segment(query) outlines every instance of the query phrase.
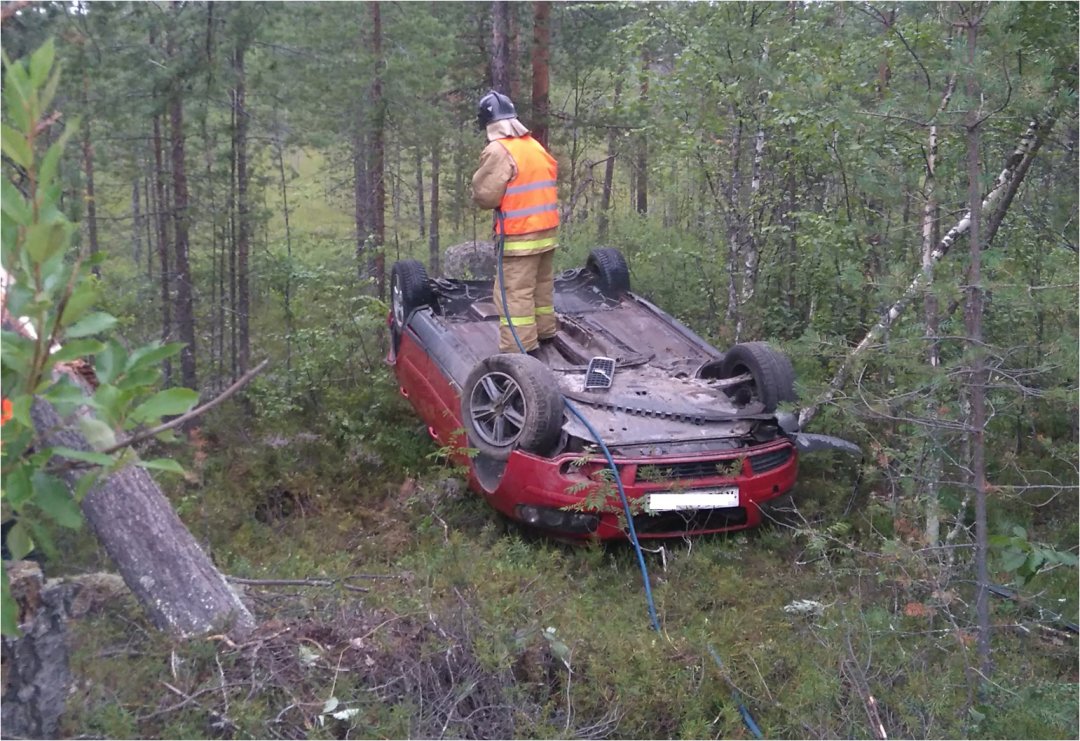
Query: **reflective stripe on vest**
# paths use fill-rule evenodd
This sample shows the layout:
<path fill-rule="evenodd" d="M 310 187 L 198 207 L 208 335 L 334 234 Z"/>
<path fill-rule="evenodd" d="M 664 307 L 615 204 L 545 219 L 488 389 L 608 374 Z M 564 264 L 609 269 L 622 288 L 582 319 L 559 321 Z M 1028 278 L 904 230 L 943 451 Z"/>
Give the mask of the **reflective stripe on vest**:
<path fill-rule="evenodd" d="M 557 162 L 532 136 L 526 136 L 500 139 L 499 143 L 508 151 L 514 162 L 518 174 L 509 183 L 500 204 L 500 209 L 504 215 L 503 227 L 507 235 L 531 234 L 556 228 L 559 224 L 557 189 Z M 528 248 L 517 246 L 519 250 Z"/>
<path fill-rule="evenodd" d="M 534 240 L 514 241 L 506 241 L 504 245 L 504 251 L 508 253 L 512 253 L 516 251 L 537 250 L 545 248 L 557 246 L 557 237 L 549 237 Z"/>

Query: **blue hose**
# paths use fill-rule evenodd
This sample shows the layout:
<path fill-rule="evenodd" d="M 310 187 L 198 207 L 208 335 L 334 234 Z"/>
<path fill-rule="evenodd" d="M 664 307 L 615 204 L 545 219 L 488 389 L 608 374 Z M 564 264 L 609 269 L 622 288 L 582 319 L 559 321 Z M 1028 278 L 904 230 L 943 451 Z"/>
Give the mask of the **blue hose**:
<path fill-rule="evenodd" d="M 755 738 L 762 739 L 763 735 L 760 729 L 757 725 L 746 707 L 741 701 L 738 690 L 728 681 L 732 688 L 732 697 L 735 701 L 739 712 L 745 724 Z M 724 670 L 723 663 L 717 651 L 709 644 L 707 648 L 722 673 Z"/>
<path fill-rule="evenodd" d="M 613 475 L 627 522 L 629 536 L 636 553 L 643 580 L 652 628 L 659 633 L 661 629 L 651 591 L 650 580 L 640 544 L 633 521 L 633 517 L 618 469 L 608 448 L 597 431 L 588 421 L 572 401 L 564 398 L 564 405 L 587 429 L 602 451 Z M 497 236 L 497 244 L 498 258 L 497 262 L 499 283 L 503 312 L 507 319 L 507 323 L 515 342 L 522 353 L 527 353 L 513 325 L 508 306 L 503 269 L 503 262 L 505 243 L 505 226 L 503 213 L 497 210 L 496 215 L 499 225 Z M 745 724 L 755 738 L 762 739 L 763 735 L 746 706 L 742 703 L 737 690 L 733 687 L 732 696 Z M 719 655 L 711 645 L 707 648 L 722 671 L 723 665 Z"/>
<path fill-rule="evenodd" d="M 659 633 L 661 630 L 652 595 L 649 577 L 642 550 L 636 532 L 631 511 L 618 469 L 609 450 L 599 434 L 569 399 L 563 399 L 566 407 L 586 428 L 593 437 L 605 456 L 608 465 L 613 474 L 627 522 L 630 539 L 634 547 L 642 575 L 652 627 Z M 497 236 L 498 252 L 498 273 L 503 312 L 512 335 L 520 351 L 526 353 L 513 325 L 508 306 L 503 270 L 503 262 L 505 242 L 505 226 L 504 217 L 501 211 L 496 211 L 499 228 Z"/>

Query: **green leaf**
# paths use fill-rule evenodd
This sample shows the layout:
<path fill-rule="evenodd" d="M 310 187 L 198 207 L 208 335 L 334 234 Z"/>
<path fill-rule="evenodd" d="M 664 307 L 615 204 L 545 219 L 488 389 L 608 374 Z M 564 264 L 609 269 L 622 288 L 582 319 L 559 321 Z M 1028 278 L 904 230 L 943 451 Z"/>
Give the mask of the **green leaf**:
<path fill-rule="evenodd" d="M 167 358 L 177 355 L 183 348 L 186 343 L 178 342 L 162 345 L 158 342 L 154 342 L 133 351 L 126 364 L 125 371 L 129 373 L 142 368 L 154 365 Z"/>
<path fill-rule="evenodd" d="M 60 141 L 49 146 L 38 167 L 38 182 L 43 186 L 48 186 L 55 178 L 59 167 L 59 163 L 63 148 Z"/>
<path fill-rule="evenodd" d="M 90 451 L 84 451 L 61 447 L 53 448 L 54 455 L 69 459 L 105 466 L 112 465 L 113 459 L 108 455 Z"/>
<path fill-rule="evenodd" d="M 126 364 L 127 352 L 119 342 L 114 339 L 110 339 L 106 347 L 95 356 L 94 363 L 95 371 L 101 383 L 113 383 Z"/>
<path fill-rule="evenodd" d="M 25 133 L 30 129 L 30 118 L 27 102 L 26 76 L 22 69 L 22 64 L 18 61 L 7 66 L 7 73 L 4 78 L 3 92 L 6 104 L 6 113 L 13 121 L 16 128 Z"/>
<path fill-rule="evenodd" d="M 18 372 L 26 373 L 32 359 L 35 346 L 35 341 L 18 333 L 4 330 L 0 335 L 0 360 L 6 366 Z"/>
<path fill-rule="evenodd" d="M 57 558 L 57 549 L 49 529 L 44 523 L 36 519 L 30 518 L 25 521 L 29 528 L 36 548 L 43 552 L 49 560 Z"/>
<path fill-rule="evenodd" d="M 31 54 L 29 65 L 30 82 L 35 89 L 40 87 L 46 81 L 53 66 L 55 58 L 55 44 L 51 37 L 35 51 Z"/>
<path fill-rule="evenodd" d="M 87 404 L 89 399 L 85 391 L 74 383 L 68 376 L 64 375 L 41 395 L 56 407 L 58 413 L 64 416 L 74 411 L 80 406 Z"/>
<path fill-rule="evenodd" d="M 111 315 L 104 312 L 95 312 L 85 317 L 66 329 L 64 334 L 68 338 L 73 338 L 84 337 L 100 333 L 113 327 L 117 323 L 117 319 Z"/>
<path fill-rule="evenodd" d="M 0 208 L 5 216 L 9 218 L 15 223 L 21 225 L 28 225 L 32 219 L 32 213 L 29 205 L 26 200 L 10 180 L 4 178 L 0 187 Z"/>
<path fill-rule="evenodd" d="M 68 242 L 68 225 L 59 222 L 39 223 L 29 226 L 27 230 L 26 245 L 27 252 L 33 261 L 37 263 L 42 263 L 65 247 Z"/>
<path fill-rule="evenodd" d="M 30 145 L 25 136 L 6 124 L 0 124 L 0 149 L 17 164 L 25 168 L 29 169 L 33 161 Z"/>
<path fill-rule="evenodd" d="M 33 399 L 31 395 L 27 394 L 23 394 L 12 399 L 12 415 L 14 420 L 27 428 L 33 428 L 33 423 L 30 414 L 30 409 Z"/>
<path fill-rule="evenodd" d="M 56 68 L 48 82 L 39 95 L 40 104 L 44 110 L 47 110 L 51 105 L 56 94 L 60 79 L 60 69 Z M 66 141 L 67 133 L 78 129 L 79 122 L 79 118 L 73 118 L 69 122 L 64 135 L 62 135 L 59 141 L 62 148 Z"/>
<path fill-rule="evenodd" d="M 92 447 L 97 450 L 102 450 L 116 445 L 116 438 L 113 429 L 102 421 L 91 417 L 81 417 L 78 425 Z"/>
<path fill-rule="evenodd" d="M 34 546 L 29 529 L 23 521 L 19 520 L 12 526 L 7 535 L 7 547 L 11 554 L 11 558 L 16 561 L 21 560 L 31 552 Z"/>
<path fill-rule="evenodd" d="M 98 411 L 103 421 L 115 429 L 122 421 L 133 396 L 133 392 L 123 390 L 111 384 L 101 384 L 93 394 L 92 403 Z"/>
<path fill-rule="evenodd" d="M 98 293 L 97 284 L 93 281 L 82 281 L 74 289 L 65 306 L 61 319 L 62 325 L 69 327 L 82 318 L 85 313 L 98 299 Z M 67 333 L 69 337 L 73 336 L 69 329 Z"/>
<path fill-rule="evenodd" d="M 159 392 L 138 406 L 130 415 L 133 420 L 140 422 L 145 422 L 158 419 L 164 416 L 182 414 L 191 409 L 198 402 L 199 394 L 191 389 L 176 387 Z"/>
<path fill-rule="evenodd" d="M 157 458 L 159 459 L 143 460 L 137 461 L 136 465 L 146 469 L 159 470 L 183 475 L 185 472 L 182 466 L 177 462 L 171 459 L 165 458 Z"/>
<path fill-rule="evenodd" d="M 102 475 L 104 469 L 98 468 L 91 471 L 82 476 L 77 483 L 73 492 L 73 496 L 77 502 L 81 502 L 89 491 L 98 481 Z"/>
<path fill-rule="evenodd" d="M 1014 572 L 1024 565 L 1027 558 L 1027 553 L 1016 549 L 1010 549 L 1005 551 L 1002 557 L 1002 568 L 1010 572 Z"/>
<path fill-rule="evenodd" d="M 4 486 L 4 496 L 9 502 L 12 508 L 17 511 L 31 498 L 33 492 L 28 471 L 29 466 L 20 465 L 6 475 Z"/>
<path fill-rule="evenodd" d="M 81 527 L 82 521 L 81 511 L 69 492 L 64 482 L 57 478 L 39 471 L 33 476 L 32 481 L 34 488 L 34 501 L 41 510 L 60 525 L 67 528 L 74 529 Z"/>
<path fill-rule="evenodd" d="M 11 593 L 9 579 L 6 565 L 1 568 L 0 581 L 0 633 L 6 636 L 20 636 L 22 632 L 18 630 L 17 614 L 17 605 Z"/>
<path fill-rule="evenodd" d="M 51 354 L 50 358 L 53 363 L 60 363 L 92 355 L 99 352 L 105 346 L 100 341 L 94 340 L 82 339 L 64 343 L 59 350 Z"/>

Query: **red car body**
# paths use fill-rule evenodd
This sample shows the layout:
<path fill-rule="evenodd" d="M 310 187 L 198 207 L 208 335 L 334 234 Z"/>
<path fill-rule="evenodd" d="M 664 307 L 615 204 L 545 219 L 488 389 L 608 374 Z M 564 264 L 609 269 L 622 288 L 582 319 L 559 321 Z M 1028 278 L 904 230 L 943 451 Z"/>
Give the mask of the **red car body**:
<path fill-rule="evenodd" d="M 700 378 L 722 363 L 724 356 L 670 316 L 628 290 L 615 298 L 598 289 L 588 269 L 561 274 L 556 282 L 556 307 L 567 342 L 547 350 L 561 389 L 592 417 L 595 427 L 614 434 L 604 441 L 610 448 L 634 516 L 635 531 L 640 538 L 665 538 L 737 530 L 759 526 L 771 507 L 793 489 L 799 459 L 794 436 L 782 432 L 773 412 L 766 412 L 754 401 L 724 404 L 726 381 L 690 379 L 691 369 Z M 504 516 L 567 539 L 626 539 L 629 529 L 604 459 L 568 416 L 558 451 L 545 455 L 516 448 L 500 461 L 473 450 L 461 399 L 469 370 L 486 356 L 497 353 L 497 322 L 488 281 L 427 281 L 424 305 L 402 307 L 398 290 L 390 320 L 395 342 L 388 358 L 402 393 L 428 427 L 429 435 L 469 472 L 469 485 Z M 608 403 L 613 397 L 580 393 L 568 388 L 583 371 L 574 361 L 583 344 L 592 349 L 623 352 L 618 359 L 624 384 L 642 398 L 650 398 L 651 408 L 622 407 Z M 673 402 L 666 375 L 652 367 L 660 351 L 680 354 L 666 356 L 662 365 L 694 395 L 717 402 L 732 419 L 711 422 L 685 418 L 685 410 L 696 406 Z M 627 349 L 630 338 L 640 342 L 655 360 L 643 361 Z M 683 501 L 705 501 L 705 506 L 680 506 Z"/>

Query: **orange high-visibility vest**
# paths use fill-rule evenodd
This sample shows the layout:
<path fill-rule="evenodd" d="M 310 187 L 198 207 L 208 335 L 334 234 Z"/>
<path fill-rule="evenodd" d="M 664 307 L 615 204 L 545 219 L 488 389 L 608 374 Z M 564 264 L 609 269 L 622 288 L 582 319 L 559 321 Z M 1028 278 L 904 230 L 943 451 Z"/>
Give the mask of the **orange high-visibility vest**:
<path fill-rule="evenodd" d="M 513 159 L 517 170 L 517 175 L 508 184 L 500 205 L 506 235 L 521 235 L 549 230 L 557 227 L 560 223 L 557 198 L 557 161 L 531 136 L 526 135 L 521 137 L 499 139 L 499 143 L 504 146 Z"/>

